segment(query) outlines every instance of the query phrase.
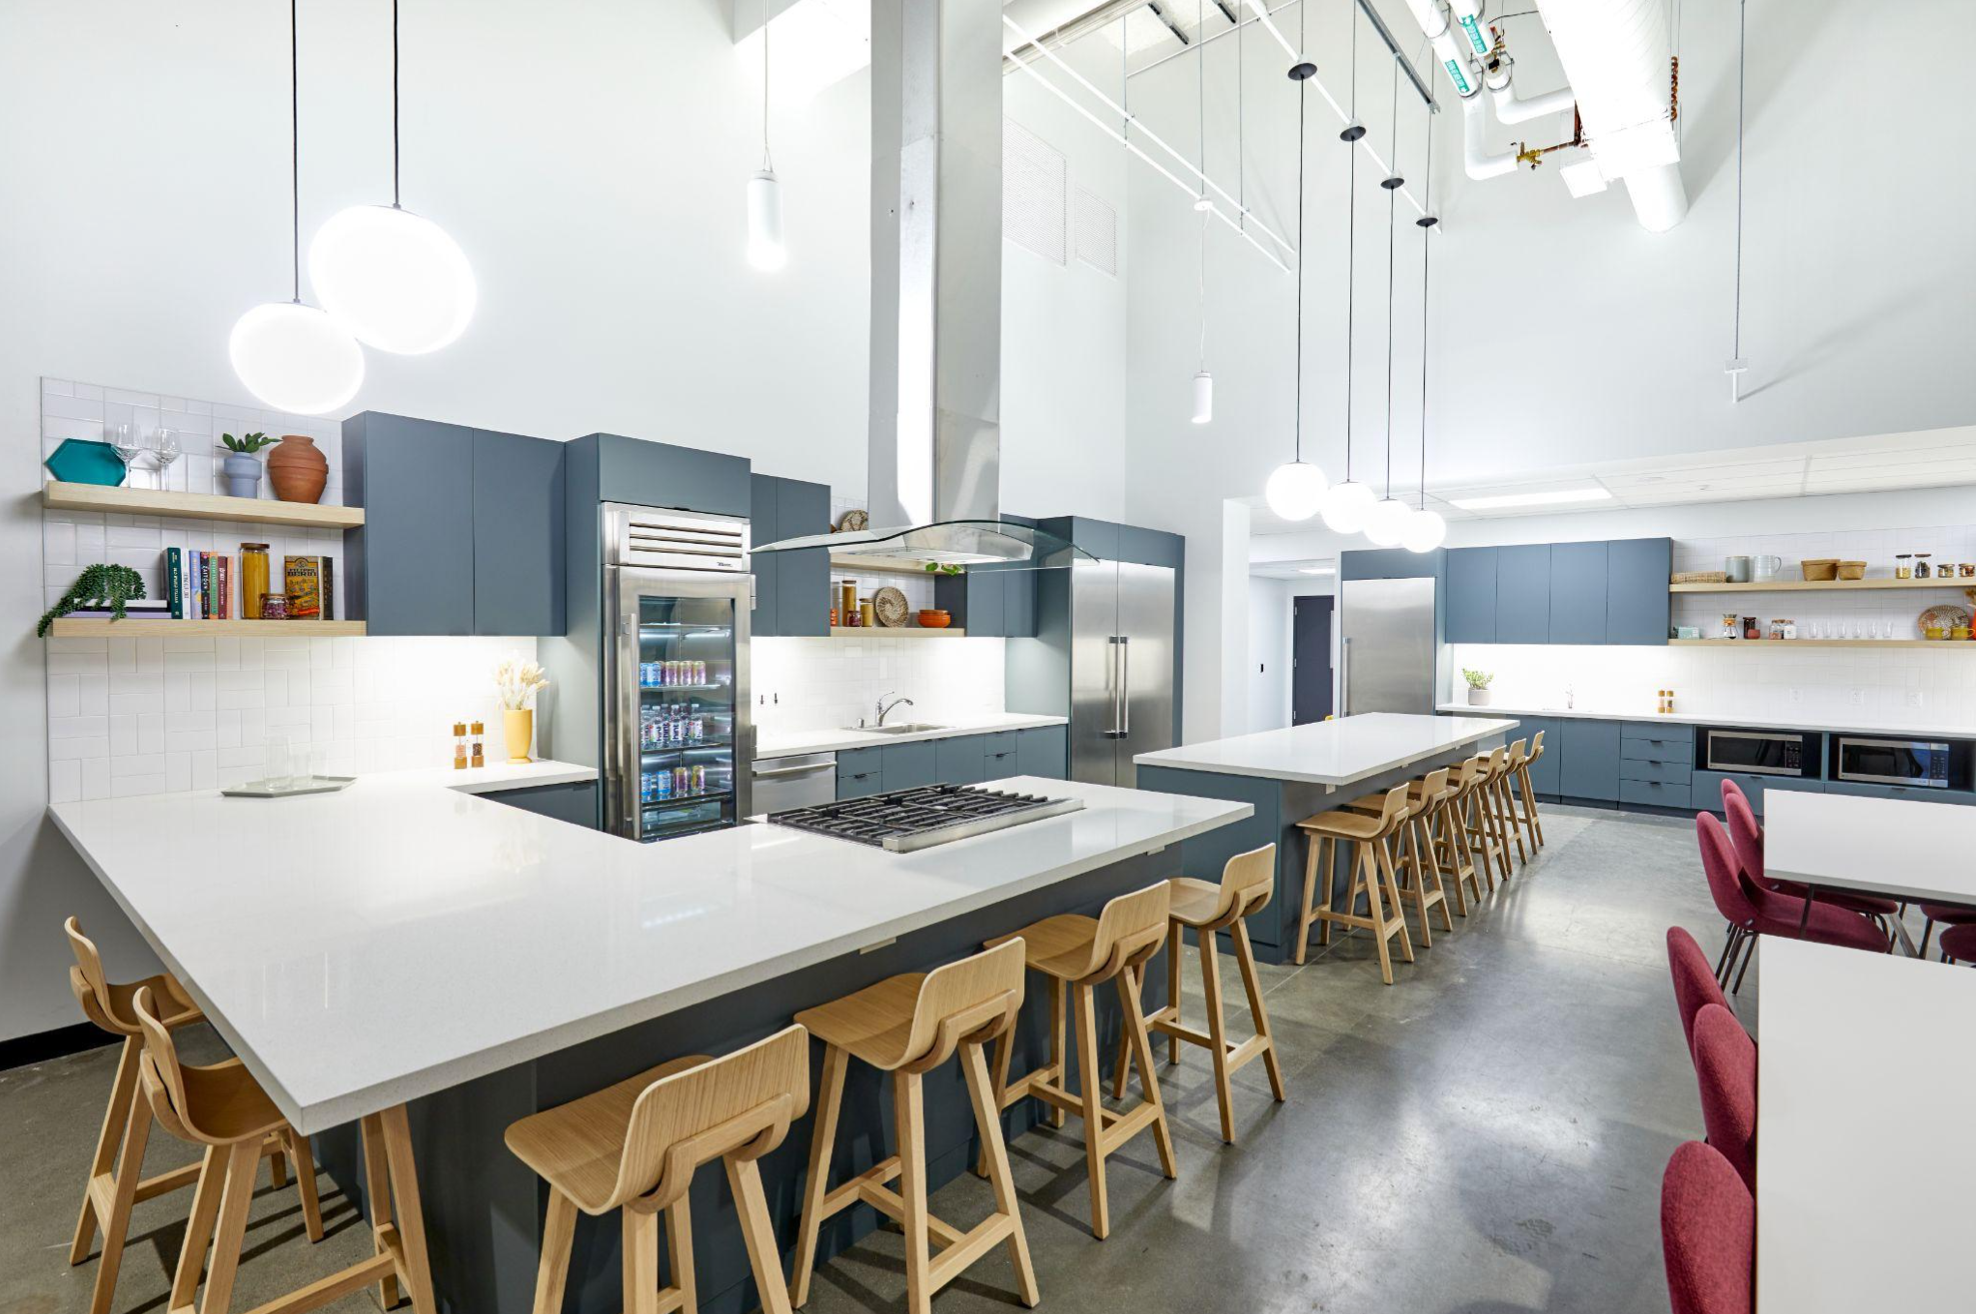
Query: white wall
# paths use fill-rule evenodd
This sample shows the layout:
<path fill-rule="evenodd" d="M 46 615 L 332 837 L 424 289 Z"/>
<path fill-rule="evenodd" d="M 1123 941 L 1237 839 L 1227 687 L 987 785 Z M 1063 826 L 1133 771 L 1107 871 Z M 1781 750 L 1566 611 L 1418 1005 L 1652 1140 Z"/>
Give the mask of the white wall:
<path fill-rule="evenodd" d="M 869 247 L 868 77 L 860 73 L 804 103 L 774 106 L 774 160 L 783 185 L 790 265 L 770 278 L 744 264 L 744 186 L 761 157 L 757 86 L 736 61 L 721 0 L 547 6 L 522 0 L 414 6 L 403 14 L 403 204 L 444 224 L 473 260 L 481 295 L 478 317 L 461 341 L 432 358 L 369 354 L 367 382 L 350 409 L 379 409 L 561 438 L 603 429 L 747 455 L 769 473 L 825 482 L 858 499 L 865 485 Z M 247 401 L 225 359 L 226 332 L 247 307 L 290 295 L 286 8 L 237 0 L 199 6 L 26 0 L 8 6 L 0 77 L 0 169 L 10 193 L 0 217 L 0 434 L 0 555 L 34 563 L 40 556 L 38 377 L 111 380 L 140 391 Z M 1005 503 L 1034 514 L 1120 515 L 1123 283 L 1081 269 L 1034 270 L 1009 251 L 1005 335 L 1015 336 L 1003 381 Z M 0 609 L 16 620 L 0 684 L 0 716 L 28 743 L 0 771 L 0 1039 L 71 1022 L 59 918 L 81 911 L 120 970 L 136 971 L 143 951 L 66 844 L 45 824 L 44 653 L 29 624 L 42 607 L 40 569 L 0 571 Z M 389 0 L 350 0 L 301 9 L 302 238 L 341 206 L 390 197 Z M 1126 208 L 1115 155 L 1090 149 L 1099 136 L 1010 82 L 1007 110 L 1071 154 L 1073 178 Z"/>

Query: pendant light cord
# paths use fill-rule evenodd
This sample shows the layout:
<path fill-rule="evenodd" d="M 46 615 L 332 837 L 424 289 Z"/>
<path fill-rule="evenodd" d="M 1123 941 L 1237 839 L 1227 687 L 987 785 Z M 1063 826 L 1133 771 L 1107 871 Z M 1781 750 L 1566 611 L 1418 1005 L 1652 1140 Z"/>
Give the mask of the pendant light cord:
<path fill-rule="evenodd" d="M 1746 2 L 1739 2 L 1738 99 L 1736 172 L 1737 189 L 1736 196 L 1735 278 L 1733 339 L 1732 358 L 1741 358 L 1740 334 L 1743 249 L 1743 168 L 1746 20 Z"/>
<path fill-rule="evenodd" d="M 291 0 L 291 202 L 293 303 L 300 304 L 299 287 L 299 62 L 297 28 L 297 0 Z"/>
<path fill-rule="evenodd" d="M 400 96 L 399 11 L 398 0 L 392 0 L 392 145 L 393 209 L 400 209 Z"/>
<path fill-rule="evenodd" d="M 762 75 L 762 121 L 763 167 L 765 172 L 773 173 L 773 169 L 769 138 L 769 83 L 770 65 L 769 38 L 770 16 L 768 10 L 768 0 L 763 0 L 761 29 L 763 54 Z"/>
<path fill-rule="evenodd" d="M 1348 142 L 1348 250 L 1347 365 L 1344 393 L 1346 457 L 1345 466 L 1346 482 L 1352 482 L 1353 464 L 1353 407 L 1352 398 L 1355 350 L 1355 226 L 1356 204 L 1356 161 L 1360 152 Z M 1349 39 L 1351 46 L 1351 118 L 1356 123 L 1357 58 L 1356 5 L 1350 11 Z"/>
<path fill-rule="evenodd" d="M 1431 247 L 1433 228 L 1422 227 L 1423 243 L 1422 286 L 1421 383 L 1419 415 L 1420 435 L 1420 471 L 1419 506 L 1425 510 L 1425 481 L 1427 441 L 1428 313 L 1428 296 Z M 1426 133 L 1423 196 L 1423 205 L 1431 215 L 1431 192 L 1432 112 L 1425 116 Z"/>
<path fill-rule="evenodd" d="M 1392 498 L 1392 436 L 1394 340 L 1396 187 L 1388 186 L 1389 208 L 1388 279 L 1388 337 L 1386 363 L 1385 493 L 1388 500 Z M 1392 133 L 1390 152 L 1394 177 L 1398 177 L 1397 136 L 1397 108 L 1398 62 L 1394 61 L 1392 80 L 1393 84 L 1391 109 Z"/>
<path fill-rule="evenodd" d="M 1299 98 L 1297 232 L 1296 326 L 1295 379 L 1295 460 L 1301 464 L 1302 408 L 1302 389 L 1304 369 L 1303 342 L 1305 245 L 1305 135 L 1307 115 L 1306 110 L 1308 79 L 1298 82 Z"/>
<path fill-rule="evenodd" d="M 1202 201 L 1206 201 L 1205 137 L 1204 42 L 1200 39 L 1204 31 L 1204 3 L 1197 0 L 1197 105 L 1200 169 L 1203 180 L 1199 193 Z M 1200 327 L 1199 350 L 1200 372 L 1206 373 L 1205 342 L 1207 327 L 1205 289 L 1206 244 L 1212 211 L 1203 208 L 1199 246 L 1198 293 Z"/>

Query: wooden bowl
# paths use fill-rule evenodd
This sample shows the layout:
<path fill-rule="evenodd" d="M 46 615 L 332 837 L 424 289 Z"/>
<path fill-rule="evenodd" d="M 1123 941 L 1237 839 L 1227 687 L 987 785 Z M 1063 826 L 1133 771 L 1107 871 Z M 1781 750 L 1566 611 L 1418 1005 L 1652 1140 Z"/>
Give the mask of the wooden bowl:
<path fill-rule="evenodd" d="M 952 618 L 950 613 L 944 610 L 936 609 L 926 609 L 918 612 L 917 618 L 921 628 L 942 629 L 950 627 L 952 623 Z"/>

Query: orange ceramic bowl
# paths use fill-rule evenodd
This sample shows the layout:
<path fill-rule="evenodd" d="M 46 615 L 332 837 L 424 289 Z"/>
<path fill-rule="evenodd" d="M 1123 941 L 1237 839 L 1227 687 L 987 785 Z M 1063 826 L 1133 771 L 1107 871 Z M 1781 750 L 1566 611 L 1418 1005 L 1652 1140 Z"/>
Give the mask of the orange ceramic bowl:
<path fill-rule="evenodd" d="M 918 623 L 925 628 L 943 629 L 950 626 L 952 622 L 951 614 L 944 610 L 934 609 L 922 610 L 918 613 Z"/>

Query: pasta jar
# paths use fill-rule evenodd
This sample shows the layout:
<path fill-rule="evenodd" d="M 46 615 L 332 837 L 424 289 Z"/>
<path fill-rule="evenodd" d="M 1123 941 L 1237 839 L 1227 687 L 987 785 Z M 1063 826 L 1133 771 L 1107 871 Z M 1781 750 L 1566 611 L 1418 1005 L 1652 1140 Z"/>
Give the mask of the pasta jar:
<path fill-rule="evenodd" d="M 244 619 L 263 619 L 264 598 L 268 591 L 269 577 L 268 543 L 241 543 L 241 614 Z"/>

